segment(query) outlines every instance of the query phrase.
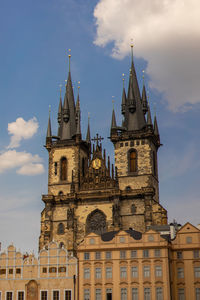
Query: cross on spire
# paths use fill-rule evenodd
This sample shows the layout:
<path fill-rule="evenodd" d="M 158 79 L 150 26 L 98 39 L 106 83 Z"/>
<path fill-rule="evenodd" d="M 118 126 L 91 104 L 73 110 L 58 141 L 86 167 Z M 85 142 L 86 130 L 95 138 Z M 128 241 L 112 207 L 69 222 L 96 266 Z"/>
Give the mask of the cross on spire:
<path fill-rule="evenodd" d="M 95 142 L 96 142 L 96 146 L 99 146 L 98 142 L 100 141 L 100 142 L 105 138 L 103 138 L 100 136 L 99 136 L 98 132 L 96 135 L 96 139 L 95 137 L 91 140 Z"/>

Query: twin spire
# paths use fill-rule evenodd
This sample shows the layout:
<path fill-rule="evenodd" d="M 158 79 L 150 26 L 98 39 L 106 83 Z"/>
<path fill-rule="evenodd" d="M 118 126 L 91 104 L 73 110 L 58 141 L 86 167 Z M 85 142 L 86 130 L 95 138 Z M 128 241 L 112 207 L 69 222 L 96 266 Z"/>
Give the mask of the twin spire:
<path fill-rule="evenodd" d="M 58 123 L 58 130 L 57 137 L 53 137 L 61 141 L 64 140 L 69 140 L 79 138 L 81 141 L 81 114 L 80 105 L 79 90 L 80 86 L 78 86 L 78 94 L 76 103 L 76 107 L 75 104 L 74 95 L 71 76 L 70 64 L 71 54 L 68 55 L 69 59 L 69 69 L 67 82 L 65 86 L 66 86 L 64 100 L 64 102 L 62 102 L 61 90 L 61 85 L 60 88 L 60 98 L 58 110 L 58 115 L 57 119 Z M 50 114 L 49 116 L 47 134 L 46 139 L 47 137 L 49 141 L 51 137 L 52 139 L 51 127 Z M 88 123 L 88 129 L 87 138 L 89 144 L 90 142 L 90 128 Z M 80 82 L 77 83 L 80 84 Z"/>
<path fill-rule="evenodd" d="M 129 78 L 128 93 L 126 94 L 124 83 L 124 77 L 123 80 L 122 101 L 121 104 L 121 112 L 123 116 L 122 127 L 117 127 L 114 109 L 112 113 L 111 130 L 111 137 L 116 134 L 117 130 L 122 132 L 123 135 L 126 132 L 145 131 L 148 129 L 153 129 L 154 135 L 159 137 L 159 133 L 158 128 L 156 117 L 156 115 L 154 119 L 154 125 L 153 125 L 151 117 L 150 107 L 147 100 L 146 90 L 144 80 L 144 74 L 143 77 L 143 81 L 142 96 L 141 96 L 135 69 L 133 57 L 133 45 L 131 45 L 131 65 Z"/>

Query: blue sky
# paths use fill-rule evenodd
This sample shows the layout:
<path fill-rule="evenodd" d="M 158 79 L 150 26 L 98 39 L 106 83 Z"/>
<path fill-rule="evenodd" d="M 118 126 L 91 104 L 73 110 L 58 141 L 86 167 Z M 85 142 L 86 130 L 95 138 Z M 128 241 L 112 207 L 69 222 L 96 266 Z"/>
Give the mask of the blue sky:
<path fill-rule="evenodd" d="M 55 134 L 57 130 L 56 122 L 59 96 L 59 84 L 63 85 L 63 92 L 68 70 L 67 50 L 72 49 L 71 69 L 75 95 L 77 95 L 78 80 L 80 83 L 80 92 L 82 129 L 83 137 L 86 133 L 88 111 L 90 111 L 92 134 L 100 133 L 104 138 L 104 145 L 112 158 L 113 152 L 112 145 L 108 139 L 112 112 L 112 99 L 114 95 L 117 121 L 121 122 L 120 110 L 122 87 L 122 73 L 125 73 L 125 83 L 127 84 L 130 65 L 130 42 L 132 37 L 134 42 L 134 56 L 140 87 L 142 83 L 142 70 L 145 69 L 145 79 L 150 98 L 151 110 L 156 110 L 161 138 L 163 145 L 159 151 L 160 203 L 168 210 L 169 222 L 174 219 L 183 224 L 188 220 L 196 226 L 200 221 L 199 215 L 200 205 L 198 188 L 200 180 L 200 166 L 199 151 L 200 147 L 199 130 L 200 101 L 199 80 L 200 70 L 199 51 L 200 45 L 199 41 L 200 31 L 197 12 L 200 4 L 195 0 L 190 1 L 190 10 L 186 1 L 180 0 L 157 1 L 153 0 L 148 3 L 144 0 L 139 3 L 135 0 L 99 0 L 94 1 L 84 0 L 54 0 L 32 1 L 28 0 L 8 1 L 3 0 L 0 4 L 0 97 L 1 101 L 0 120 L 0 183 L 1 190 L 0 233 L 3 249 L 12 242 L 22 250 L 37 249 L 40 226 L 40 213 L 43 207 L 40 195 L 47 192 L 48 153 L 44 147 L 49 105 L 51 105 L 52 128 Z"/>

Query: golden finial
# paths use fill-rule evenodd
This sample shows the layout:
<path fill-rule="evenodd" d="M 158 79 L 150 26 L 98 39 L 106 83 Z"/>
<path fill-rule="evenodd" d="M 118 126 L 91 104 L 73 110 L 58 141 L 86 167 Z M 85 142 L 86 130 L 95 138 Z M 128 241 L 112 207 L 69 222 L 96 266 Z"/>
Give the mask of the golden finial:
<path fill-rule="evenodd" d="M 114 101 L 115 96 L 112 96 L 112 100 L 113 108 L 114 111 L 114 105 L 115 99 Z"/>
<path fill-rule="evenodd" d="M 62 84 L 59 85 L 60 89 L 60 97 L 61 97 L 62 85 Z"/>
<path fill-rule="evenodd" d="M 132 63 L 133 61 L 133 45 L 134 47 L 133 43 L 133 39 L 131 39 L 131 53 Z"/>
<path fill-rule="evenodd" d="M 69 59 L 69 73 L 70 71 L 70 67 L 71 53 L 71 49 L 68 49 L 69 53 L 68 55 Z"/>
<path fill-rule="evenodd" d="M 124 88 L 125 75 L 124 72 L 122 75 L 123 87 Z"/>
<path fill-rule="evenodd" d="M 65 80 L 66 84 L 65 82 L 65 88 L 67 85 L 67 80 Z"/>
<path fill-rule="evenodd" d="M 79 95 L 80 83 L 80 81 L 78 81 L 78 95 Z"/>
<path fill-rule="evenodd" d="M 143 81 L 143 85 L 144 83 L 145 74 L 144 76 L 145 73 L 145 70 L 142 70 L 143 76 L 142 74 Z"/>

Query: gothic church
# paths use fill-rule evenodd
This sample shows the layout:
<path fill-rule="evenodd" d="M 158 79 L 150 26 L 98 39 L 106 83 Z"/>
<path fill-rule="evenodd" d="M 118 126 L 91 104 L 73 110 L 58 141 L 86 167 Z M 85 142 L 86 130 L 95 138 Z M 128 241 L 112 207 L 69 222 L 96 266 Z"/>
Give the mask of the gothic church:
<path fill-rule="evenodd" d="M 110 139 L 114 146 L 115 166 L 110 164 L 110 158 L 106 156 L 106 151 L 102 149 L 102 138 L 97 134 L 95 138 L 91 139 L 89 121 L 86 138 L 82 138 L 80 119 L 81 114 L 79 94 L 75 105 L 70 68 L 69 71 L 64 100 L 60 97 L 58 112 L 58 130 L 57 135 L 52 135 L 50 117 L 49 117 L 46 141 L 46 148 L 49 154 L 48 189 L 48 194 L 41 196 L 45 206 L 41 214 L 41 232 L 39 240 L 40 250 L 52 241 L 58 242 L 60 246 L 64 246 L 71 251 L 76 251 L 77 247 L 87 234 L 91 232 L 99 234 L 109 231 L 125 230 L 131 228 L 143 233 L 154 225 L 160 225 L 167 224 L 167 211 L 159 204 L 159 188 L 157 158 L 157 152 L 161 144 L 156 116 L 152 122 L 151 114 L 146 95 L 145 85 L 143 84 L 142 96 L 140 92 L 132 54 L 129 82 L 127 93 L 123 85 L 121 111 L 124 118 L 120 127 L 117 124 L 113 108 L 110 132 Z"/>

